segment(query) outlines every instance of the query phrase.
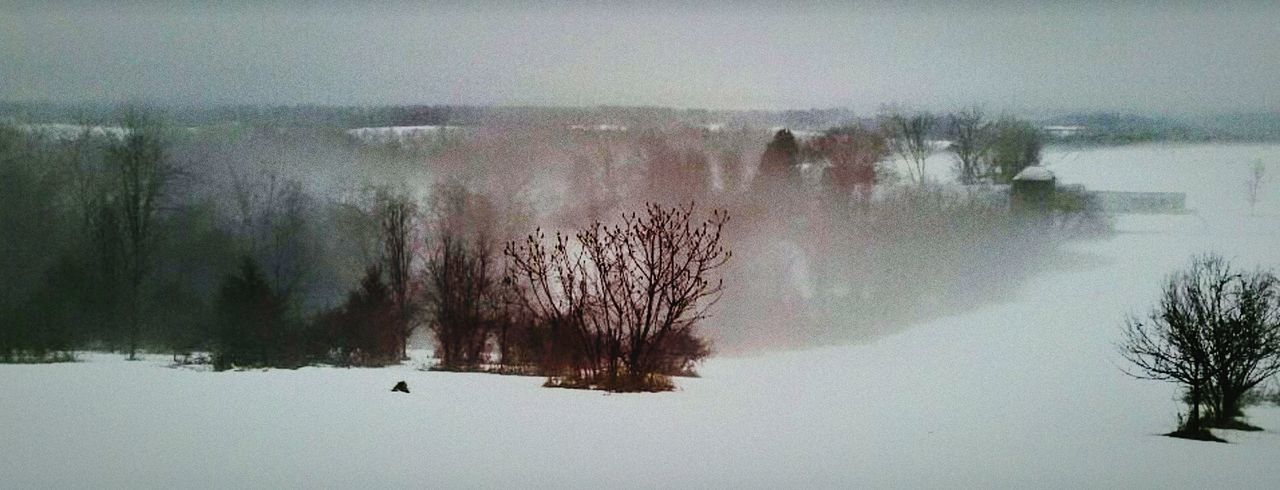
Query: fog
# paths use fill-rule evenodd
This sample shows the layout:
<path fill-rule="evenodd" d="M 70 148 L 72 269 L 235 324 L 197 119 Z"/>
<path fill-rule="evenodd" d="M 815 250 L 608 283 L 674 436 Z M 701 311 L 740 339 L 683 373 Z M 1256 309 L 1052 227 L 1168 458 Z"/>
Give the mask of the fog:
<path fill-rule="evenodd" d="M 0 487 L 250 487 L 330 486 L 599 488 L 666 487 L 1263 487 L 1280 479 L 1280 278 L 1280 1 L 888 1 L 414 1 L 0 0 Z"/>
<path fill-rule="evenodd" d="M 806 135 L 780 160 L 770 149 L 780 137 L 763 127 L 712 131 L 668 121 L 668 129 L 580 129 L 569 125 L 528 123 L 480 126 L 400 140 L 368 139 L 335 127 L 236 126 L 170 127 L 161 136 L 172 175 L 164 184 L 156 242 L 156 279 L 148 283 L 158 298 L 183 294 L 190 304 L 158 300 L 146 336 L 152 346 L 206 346 L 219 283 L 235 271 L 237 257 L 248 257 L 263 265 L 267 282 L 290 299 L 297 316 L 309 322 L 341 303 L 368 265 L 379 262 L 377 192 L 405 192 L 423 212 L 411 247 L 425 261 L 442 241 L 442 223 L 462 220 L 464 227 L 490 239 L 494 275 L 502 272 L 501 244 L 541 231 L 571 235 L 595 222 L 614 223 L 650 202 L 666 206 L 695 206 L 698 221 L 717 208 L 730 213 L 724 244 L 735 254 L 727 267 L 714 273 L 725 280 L 724 294 L 700 329 L 722 354 L 865 341 L 925 319 L 998 301 L 1017 291 L 1022 278 L 1060 259 L 1056 240 L 1028 240 L 1035 233 L 1006 212 L 999 189 L 875 184 L 872 173 L 856 174 L 858 164 L 870 170 L 890 159 L 878 133 L 864 132 L 865 146 L 841 145 L 839 136 Z M 90 287 L 69 287 L 58 281 L 73 272 L 53 267 L 60 260 L 77 268 L 102 261 L 94 250 L 104 240 L 91 232 L 100 203 L 87 196 L 112 195 L 112 150 L 126 130 L 114 126 L 76 138 L 62 125 L 36 125 L 7 130 L 3 155 L 13 190 L 0 208 L 0 222 L 19 232 L 3 267 L 13 279 L 7 299 L 36 315 L 42 310 L 22 298 L 50 296 L 50 306 L 74 300 L 61 297 Z M 117 333 L 96 320 L 72 316 L 61 329 L 74 337 L 119 342 Z M 442 189 L 461 189 L 466 204 L 446 215 L 437 206 Z M 1064 242 L 1074 233 L 1069 223 L 1054 229 Z M 823 170 L 829 160 L 854 167 Z M 80 308 L 93 314 L 103 308 L 90 304 Z"/>
<path fill-rule="evenodd" d="M 496 2 L 480 5 L 446 2 L 211 4 L 204 2 L 5 2 L 0 5 L 0 99 L 28 101 L 189 104 L 346 104 L 649 105 L 732 109 L 842 107 L 869 112 L 891 102 L 945 109 L 976 103 L 1012 111 L 1123 110 L 1177 113 L 1280 109 L 1280 66 L 1273 57 L 1280 48 L 1280 7 L 1274 2 L 1148 2 L 1136 5 L 1086 1 L 1055 5 L 1032 2 L 785 3 L 771 2 L 630 5 L 622 2 Z"/>

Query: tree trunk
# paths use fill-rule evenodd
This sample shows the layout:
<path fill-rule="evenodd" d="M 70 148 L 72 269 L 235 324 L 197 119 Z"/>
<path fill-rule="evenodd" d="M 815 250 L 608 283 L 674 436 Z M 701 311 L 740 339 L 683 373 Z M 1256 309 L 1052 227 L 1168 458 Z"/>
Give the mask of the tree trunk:
<path fill-rule="evenodd" d="M 1237 417 L 1241 415 L 1240 405 L 1240 401 L 1242 394 L 1241 390 L 1233 389 L 1227 389 L 1222 391 L 1217 407 L 1215 407 L 1214 422 L 1220 425 L 1230 425 Z"/>
<path fill-rule="evenodd" d="M 1201 429 L 1201 418 L 1200 414 L 1201 396 L 1201 391 L 1199 386 L 1192 386 L 1190 393 L 1190 398 L 1191 410 L 1188 419 L 1186 429 L 1192 431 L 1197 431 Z"/>
<path fill-rule="evenodd" d="M 129 295 L 129 310 L 128 314 L 129 330 L 129 361 L 137 360 L 136 352 L 137 350 L 140 326 L 139 301 L 139 289 L 136 284 L 130 284 Z"/>

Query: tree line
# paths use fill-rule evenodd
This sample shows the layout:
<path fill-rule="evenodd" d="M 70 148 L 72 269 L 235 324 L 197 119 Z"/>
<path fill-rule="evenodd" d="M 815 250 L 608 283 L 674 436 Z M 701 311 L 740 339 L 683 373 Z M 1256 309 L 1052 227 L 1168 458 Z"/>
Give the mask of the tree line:
<path fill-rule="evenodd" d="M 65 138 L 7 126 L 0 132 L 5 176 L 3 227 L 22 239 L 5 241 L 5 289 L 0 355 L 11 360 L 51 359 L 77 348 L 211 353 L 218 367 L 295 366 L 319 361 L 352 366 L 400 362 L 415 331 L 428 334 L 442 368 L 544 374 L 556 385 L 652 389 L 709 354 L 709 337 L 732 349 L 786 346 L 842 341 L 882 326 L 970 304 L 1014 285 L 1020 271 L 1048 249 L 1030 243 L 1000 203 L 988 195 L 900 182 L 889 162 L 895 142 L 881 126 L 851 125 L 811 134 L 679 126 L 621 131 L 584 131 L 542 125 L 469 129 L 464 137 L 431 142 L 413 151 L 392 151 L 329 129 L 278 127 L 167 128 L 145 114 L 132 114 L 115 130 L 87 129 L 81 137 Z M 625 252 L 656 241 L 680 252 L 645 261 Z M 695 281 L 671 271 L 675 259 L 682 264 L 717 263 Z M 681 295 L 643 287 L 630 276 L 664 277 Z M 691 260 L 687 253 L 731 250 L 734 261 Z M 545 277 L 511 267 L 545 262 Z M 550 279 L 556 275 L 577 279 L 573 288 Z M 718 300 L 717 314 L 708 316 L 705 307 Z"/>

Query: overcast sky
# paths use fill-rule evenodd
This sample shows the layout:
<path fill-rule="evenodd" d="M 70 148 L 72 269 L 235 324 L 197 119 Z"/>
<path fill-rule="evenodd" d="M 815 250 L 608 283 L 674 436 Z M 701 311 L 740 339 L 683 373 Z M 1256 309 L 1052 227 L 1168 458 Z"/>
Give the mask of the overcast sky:
<path fill-rule="evenodd" d="M 851 108 L 868 111 L 890 103 L 941 109 L 976 103 L 999 109 L 1028 110 L 1102 109 L 1171 112 L 1280 109 L 1280 0 L 1203 5 L 1188 2 L 1047 4 L 983 2 L 966 5 L 925 2 L 886 4 L 810 3 L 792 7 L 789 2 L 700 4 L 552 3 L 531 2 L 405 3 L 234 2 L 233 6 L 180 2 L 0 2 L 0 100 L 190 103 L 369 104 L 644 105 L 716 108 Z"/>

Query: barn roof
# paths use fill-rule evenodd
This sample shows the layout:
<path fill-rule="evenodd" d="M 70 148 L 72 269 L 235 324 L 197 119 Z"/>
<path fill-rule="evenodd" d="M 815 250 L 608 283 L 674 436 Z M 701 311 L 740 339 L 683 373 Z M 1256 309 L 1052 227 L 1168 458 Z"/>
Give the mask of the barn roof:
<path fill-rule="evenodd" d="M 1026 167 L 1015 176 L 1012 180 L 1019 181 L 1051 181 L 1055 180 L 1054 174 L 1049 170 L 1042 166 L 1036 165 Z"/>

